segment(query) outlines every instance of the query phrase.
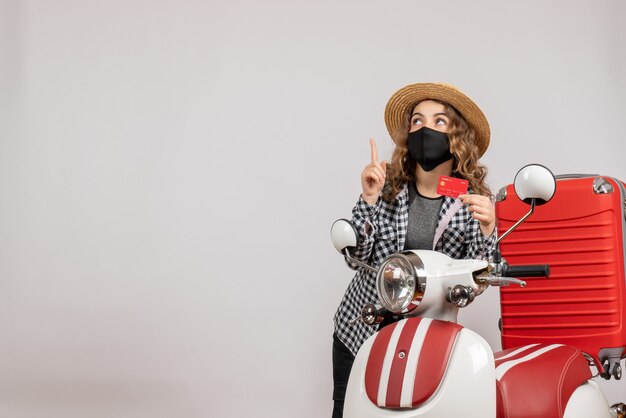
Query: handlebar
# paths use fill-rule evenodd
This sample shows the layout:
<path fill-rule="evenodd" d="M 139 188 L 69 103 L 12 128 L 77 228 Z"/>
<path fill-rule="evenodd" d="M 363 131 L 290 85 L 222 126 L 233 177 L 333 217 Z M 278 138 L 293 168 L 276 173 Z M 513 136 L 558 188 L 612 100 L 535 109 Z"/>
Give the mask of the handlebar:
<path fill-rule="evenodd" d="M 542 265 L 526 265 L 510 266 L 506 265 L 502 274 L 503 276 L 508 277 L 549 277 L 550 273 L 550 267 L 547 263 Z"/>

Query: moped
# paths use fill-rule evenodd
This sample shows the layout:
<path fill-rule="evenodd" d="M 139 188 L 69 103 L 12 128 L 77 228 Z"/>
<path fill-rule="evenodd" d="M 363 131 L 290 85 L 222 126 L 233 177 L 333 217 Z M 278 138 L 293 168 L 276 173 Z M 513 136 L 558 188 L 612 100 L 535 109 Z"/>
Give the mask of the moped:
<path fill-rule="evenodd" d="M 346 259 L 375 273 L 379 305 L 369 304 L 363 307 L 359 320 L 376 327 L 389 315 L 404 318 L 383 328 L 366 340 L 355 357 L 346 392 L 344 418 L 410 418 L 414 417 L 523 418 L 626 418 L 626 405 L 620 403 L 610 406 L 600 388 L 593 379 L 593 359 L 575 347 L 561 344 L 532 344 L 494 353 L 482 336 L 457 324 L 458 310 L 469 305 L 490 286 L 525 286 L 524 277 L 549 277 L 549 265 L 511 266 L 501 256 L 499 244 L 534 212 L 536 205 L 546 203 L 555 194 L 556 180 L 548 168 L 538 165 L 528 165 L 518 172 L 513 183 L 518 198 L 530 204 L 530 211 L 496 240 L 493 257 L 489 260 L 455 260 L 439 252 L 422 250 L 404 251 L 391 255 L 375 268 L 351 256 L 358 243 L 358 233 L 352 224 L 344 219 L 337 220 L 330 229 L 334 246 Z"/>

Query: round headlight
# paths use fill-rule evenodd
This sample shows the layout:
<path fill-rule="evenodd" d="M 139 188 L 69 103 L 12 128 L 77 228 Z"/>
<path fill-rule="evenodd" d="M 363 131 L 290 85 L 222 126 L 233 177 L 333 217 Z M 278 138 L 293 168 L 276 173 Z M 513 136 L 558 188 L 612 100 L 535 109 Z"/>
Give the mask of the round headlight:
<path fill-rule="evenodd" d="M 419 305 L 423 297 L 426 286 L 426 277 L 422 261 L 414 252 L 406 252 L 392 255 L 384 261 L 379 270 L 376 283 L 378 295 L 381 303 L 384 308 L 392 312 L 397 314 L 409 312 Z"/>

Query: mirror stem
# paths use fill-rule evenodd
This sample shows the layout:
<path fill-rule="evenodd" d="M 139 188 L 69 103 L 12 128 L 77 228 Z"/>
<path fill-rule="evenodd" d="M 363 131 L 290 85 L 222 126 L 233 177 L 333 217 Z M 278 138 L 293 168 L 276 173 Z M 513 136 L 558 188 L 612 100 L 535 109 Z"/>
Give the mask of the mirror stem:
<path fill-rule="evenodd" d="M 536 203 L 536 199 L 531 199 L 531 207 L 529 212 L 515 224 L 510 228 L 501 236 L 497 239 L 496 244 L 496 248 L 499 249 L 499 243 L 507 236 L 512 232 L 531 215 L 534 211 Z"/>
<path fill-rule="evenodd" d="M 378 269 L 375 268 L 357 259 L 350 256 L 347 248 L 343 252 L 346 259 L 356 264 L 361 267 L 365 268 L 370 271 L 374 273 L 378 273 Z"/>

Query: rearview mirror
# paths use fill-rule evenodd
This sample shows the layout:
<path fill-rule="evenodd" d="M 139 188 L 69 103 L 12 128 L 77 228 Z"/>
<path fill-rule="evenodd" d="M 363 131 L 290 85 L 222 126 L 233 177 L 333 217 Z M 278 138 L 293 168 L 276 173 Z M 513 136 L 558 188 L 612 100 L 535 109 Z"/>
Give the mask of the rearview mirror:
<path fill-rule="evenodd" d="M 340 253 L 344 254 L 344 250 L 347 249 L 356 248 L 358 244 L 358 232 L 352 223 L 345 219 L 339 219 L 332 224 L 331 231 L 331 237 L 333 245 Z"/>
<path fill-rule="evenodd" d="M 552 172 L 546 167 L 539 164 L 529 164 L 518 171 L 514 180 L 514 186 L 515 192 L 519 199 L 530 205 L 530 211 L 496 240 L 496 249 L 494 255 L 495 262 L 500 262 L 500 256 L 499 243 L 512 232 L 520 226 L 534 211 L 536 206 L 545 204 L 554 196 L 556 189 L 556 179 Z"/>
<path fill-rule="evenodd" d="M 514 181 L 514 186 L 515 192 L 519 199 L 530 205 L 534 198 L 536 205 L 541 205 L 546 203 L 554 196 L 556 188 L 556 180 L 554 175 L 547 167 L 537 164 L 529 164 L 518 171 Z"/>

